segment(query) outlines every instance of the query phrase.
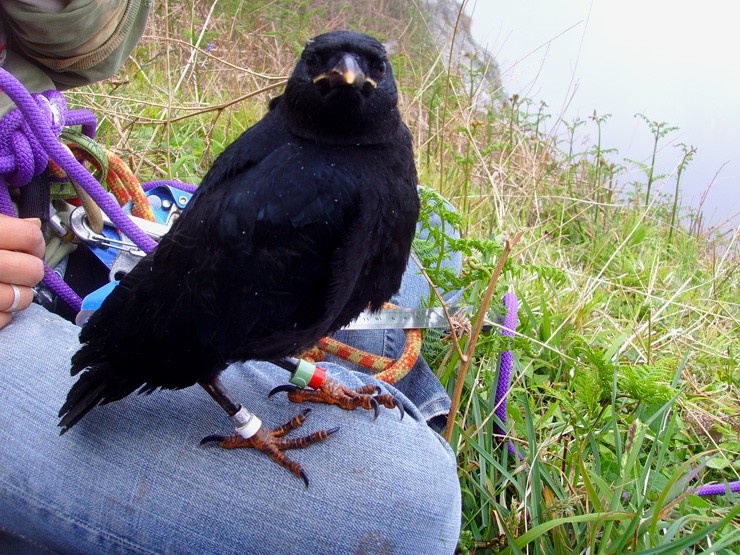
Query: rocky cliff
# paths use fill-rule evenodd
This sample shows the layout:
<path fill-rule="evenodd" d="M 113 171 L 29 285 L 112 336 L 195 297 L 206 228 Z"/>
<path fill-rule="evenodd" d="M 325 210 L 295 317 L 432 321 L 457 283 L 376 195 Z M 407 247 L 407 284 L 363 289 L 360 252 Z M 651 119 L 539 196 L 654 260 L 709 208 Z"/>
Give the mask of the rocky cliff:
<path fill-rule="evenodd" d="M 429 25 L 435 39 L 443 52 L 452 52 L 452 69 L 460 71 L 462 75 L 468 76 L 471 80 L 477 99 L 477 105 L 483 105 L 493 102 L 505 101 L 507 96 L 501 81 L 499 67 L 494 58 L 481 46 L 474 39 L 471 32 L 471 18 L 461 10 L 461 5 L 455 0 L 424 0 L 423 5 L 429 16 Z"/>

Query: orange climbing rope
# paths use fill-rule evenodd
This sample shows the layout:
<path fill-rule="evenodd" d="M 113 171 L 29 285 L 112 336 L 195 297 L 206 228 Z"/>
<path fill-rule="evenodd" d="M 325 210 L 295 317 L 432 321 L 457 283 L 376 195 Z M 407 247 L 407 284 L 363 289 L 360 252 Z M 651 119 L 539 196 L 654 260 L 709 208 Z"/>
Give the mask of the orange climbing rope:
<path fill-rule="evenodd" d="M 88 150 L 82 149 L 78 143 L 70 143 L 69 146 L 76 158 L 81 161 L 88 161 L 99 171 L 105 173 L 105 182 L 121 206 L 132 200 L 131 214 L 150 221 L 156 221 L 152 210 L 140 182 L 120 157 L 107 149 L 101 148 L 107 163 L 107 172 L 103 172 L 103 166 L 98 157 L 93 155 Z"/>
<path fill-rule="evenodd" d="M 407 375 L 418 359 L 422 343 L 422 334 L 420 329 L 408 329 L 406 333 L 406 342 L 401 356 L 396 360 L 378 355 L 371 354 L 343 343 L 331 337 L 325 337 L 319 340 L 317 346 L 302 355 L 302 357 L 317 362 L 324 359 L 324 353 L 333 355 L 373 371 L 375 378 L 390 384 L 394 384 Z M 385 303 L 384 308 L 399 308 L 389 303 Z"/>
<path fill-rule="evenodd" d="M 105 184 L 115 197 L 121 207 L 131 201 L 131 214 L 150 221 L 156 221 L 153 212 L 140 182 L 119 156 L 101 146 L 93 139 L 78 131 L 66 129 L 61 134 L 62 143 L 73 155 L 78 162 L 89 162 L 98 181 Z M 49 166 L 52 181 L 56 184 L 56 189 L 52 193 L 53 198 L 71 199 L 78 196 L 83 205 L 94 230 L 99 232 L 103 225 L 99 209 L 79 185 L 74 182 L 54 161 L 50 159 Z"/>

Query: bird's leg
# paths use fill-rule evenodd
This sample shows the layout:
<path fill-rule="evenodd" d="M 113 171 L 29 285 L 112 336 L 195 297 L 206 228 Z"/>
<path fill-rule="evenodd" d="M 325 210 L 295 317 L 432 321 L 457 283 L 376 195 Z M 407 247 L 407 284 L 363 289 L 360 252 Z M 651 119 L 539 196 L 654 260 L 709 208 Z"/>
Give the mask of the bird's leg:
<path fill-rule="evenodd" d="M 248 411 L 231 397 L 218 377 L 210 381 L 198 382 L 226 412 L 236 427 L 236 434 L 228 436 L 212 435 L 201 440 L 200 445 L 215 442 L 220 446 L 227 449 L 244 448 L 255 448 L 268 455 L 272 460 L 304 481 L 306 488 L 310 484 L 307 475 L 300 464 L 287 457 L 282 451 L 289 449 L 304 448 L 324 440 L 337 431 L 337 427 L 326 430 L 322 430 L 300 438 L 284 438 L 286 434 L 302 425 L 311 409 L 305 410 L 285 424 L 273 430 L 266 429 L 259 418 Z"/>
<path fill-rule="evenodd" d="M 345 410 L 353 410 L 360 408 L 374 411 L 374 419 L 378 417 L 381 405 L 387 408 L 398 408 L 402 419 L 405 413 L 402 403 L 389 394 L 380 394 L 380 388 L 374 385 L 367 385 L 356 388 L 349 388 L 327 377 L 323 369 L 306 361 L 291 358 L 287 358 L 273 363 L 294 373 L 289 380 L 292 384 L 287 384 L 276 387 L 267 395 L 270 397 L 279 392 L 286 392 L 290 401 L 297 402 L 310 402 L 330 404 L 336 405 Z"/>
<path fill-rule="evenodd" d="M 242 405 L 235 401 L 228 392 L 219 377 L 215 377 L 210 381 L 202 381 L 198 383 L 224 410 L 230 418 L 231 418 L 242 409 Z"/>

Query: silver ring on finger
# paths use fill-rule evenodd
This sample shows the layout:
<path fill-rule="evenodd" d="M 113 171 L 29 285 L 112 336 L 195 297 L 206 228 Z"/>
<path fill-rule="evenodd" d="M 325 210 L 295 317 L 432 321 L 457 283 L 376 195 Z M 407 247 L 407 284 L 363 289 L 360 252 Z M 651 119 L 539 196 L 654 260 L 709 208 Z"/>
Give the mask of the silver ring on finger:
<path fill-rule="evenodd" d="M 11 284 L 10 285 L 14 295 L 12 304 L 8 308 L 3 311 L 5 312 L 12 312 L 16 311 L 21 301 L 21 290 L 17 285 Z"/>

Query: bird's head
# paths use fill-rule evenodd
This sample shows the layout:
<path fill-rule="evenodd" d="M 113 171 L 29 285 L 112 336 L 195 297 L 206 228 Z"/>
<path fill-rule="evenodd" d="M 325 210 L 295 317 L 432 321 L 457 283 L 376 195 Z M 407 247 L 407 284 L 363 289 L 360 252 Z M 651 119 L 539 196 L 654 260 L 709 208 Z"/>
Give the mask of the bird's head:
<path fill-rule="evenodd" d="M 308 42 L 286 86 L 285 93 L 281 101 L 298 130 L 323 137 L 329 140 L 370 141 L 383 137 L 384 129 L 397 126 L 400 118 L 397 107 L 397 89 L 385 49 L 379 41 L 367 35 L 346 31 L 336 31 L 317 36 Z"/>

